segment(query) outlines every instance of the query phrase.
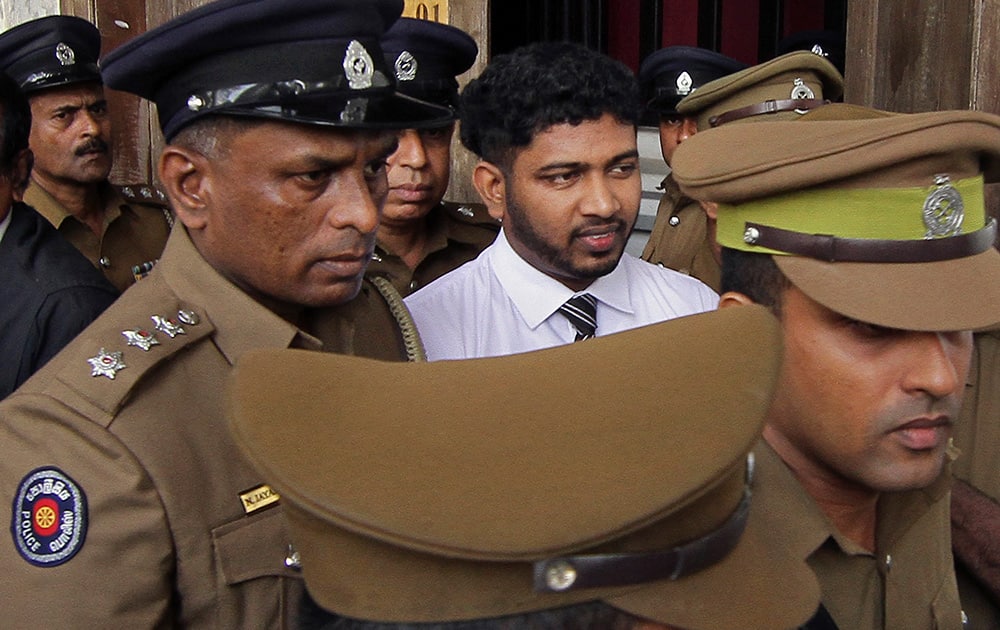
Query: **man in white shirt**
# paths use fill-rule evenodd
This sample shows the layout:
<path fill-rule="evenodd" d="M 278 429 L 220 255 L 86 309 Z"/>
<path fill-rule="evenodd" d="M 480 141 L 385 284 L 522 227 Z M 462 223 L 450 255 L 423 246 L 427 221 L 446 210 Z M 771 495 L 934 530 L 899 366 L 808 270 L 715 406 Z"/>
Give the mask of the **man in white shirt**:
<path fill-rule="evenodd" d="M 635 132 L 639 114 L 639 91 L 634 75 L 623 65 L 606 56 L 570 43 L 533 44 L 494 59 L 480 77 L 470 83 L 461 95 L 461 142 L 481 158 L 473 173 L 473 182 L 492 216 L 502 222 L 501 235 L 478 257 L 406 298 L 430 360 L 495 356 L 550 347 L 713 309 L 718 296 L 698 280 L 623 253 L 638 212 L 642 192 Z M 560 309 L 573 298 L 578 298 L 566 316 Z"/>

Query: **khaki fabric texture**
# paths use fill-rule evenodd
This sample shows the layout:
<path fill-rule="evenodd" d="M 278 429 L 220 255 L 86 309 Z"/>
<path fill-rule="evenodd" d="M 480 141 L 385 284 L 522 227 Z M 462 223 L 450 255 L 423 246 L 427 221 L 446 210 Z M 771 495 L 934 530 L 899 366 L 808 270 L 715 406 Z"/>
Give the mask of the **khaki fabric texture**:
<path fill-rule="evenodd" d="M 794 627 L 812 616 L 818 597 L 814 579 L 801 562 L 791 562 L 752 520 L 736 547 L 722 562 L 682 579 L 560 593 L 536 593 L 532 587 L 532 562 L 565 554 L 661 551 L 713 532 L 733 512 L 745 489 L 745 457 L 757 440 L 776 376 L 781 346 L 776 322 L 764 308 L 752 307 L 701 314 L 567 346 L 496 358 L 400 365 L 291 351 L 250 353 L 239 364 L 231 393 L 230 420 L 235 438 L 266 479 L 282 493 L 310 593 L 323 607 L 353 617 L 385 621 L 436 621 L 498 616 L 600 599 L 638 615 L 687 628 Z M 667 360 L 678 377 L 664 383 L 659 366 Z M 462 383 L 491 381 L 491 388 L 467 388 Z"/>

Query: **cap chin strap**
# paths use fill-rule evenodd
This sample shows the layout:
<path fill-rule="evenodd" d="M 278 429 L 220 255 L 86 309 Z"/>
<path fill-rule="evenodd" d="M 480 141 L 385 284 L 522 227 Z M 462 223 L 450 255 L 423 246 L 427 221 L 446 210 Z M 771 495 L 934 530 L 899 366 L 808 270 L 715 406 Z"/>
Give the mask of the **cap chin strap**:
<path fill-rule="evenodd" d="M 592 588 L 628 586 L 661 580 L 674 580 L 694 574 L 719 562 L 736 547 L 745 529 L 751 504 L 751 484 L 753 472 L 753 452 L 747 456 L 747 480 L 742 497 L 736 508 L 723 524 L 706 535 L 677 547 L 646 553 L 600 554 L 565 556 L 534 562 L 534 591 L 544 593 L 558 593 Z"/>
<path fill-rule="evenodd" d="M 985 226 L 977 231 L 949 237 L 921 240 L 906 240 L 843 238 L 830 235 L 802 233 L 750 222 L 745 223 L 743 242 L 788 254 L 832 262 L 895 263 L 917 263 L 936 262 L 972 256 L 984 252 L 994 245 L 997 229 L 996 220 L 991 218 Z"/>
<path fill-rule="evenodd" d="M 797 111 L 802 114 L 807 111 L 829 103 L 831 101 L 820 99 L 784 99 L 776 100 L 772 99 L 744 107 L 728 111 L 709 118 L 709 125 L 714 128 L 727 123 L 742 119 L 759 115 L 772 114 L 787 111 Z"/>

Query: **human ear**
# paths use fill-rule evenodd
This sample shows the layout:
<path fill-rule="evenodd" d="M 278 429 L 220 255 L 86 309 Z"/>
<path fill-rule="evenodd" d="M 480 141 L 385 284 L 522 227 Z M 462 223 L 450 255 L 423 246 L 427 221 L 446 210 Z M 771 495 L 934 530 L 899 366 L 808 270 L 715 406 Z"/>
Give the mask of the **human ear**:
<path fill-rule="evenodd" d="M 718 309 L 726 308 L 736 306 L 743 306 L 755 304 L 755 302 L 749 297 L 744 294 L 737 292 L 732 291 L 721 294 Z"/>
<path fill-rule="evenodd" d="M 162 185 L 171 202 L 173 210 L 180 221 L 187 227 L 195 230 L 204 228 L 207 223 L 210 197 L 210 170 L 208 160 L 202 155 L 189 149 L 174 145 L 168 145 L 162 152 L 159 162 L 159 174 Z"/>
<path fill-rule="evenodd" d="M 481 160 L 474 169 L 472 177 L 474 186 L 485 204 L 490 215 L 495 219 L 502 222 L 506 212 L 506 179 L 501 169 L 493 163 Z"/>

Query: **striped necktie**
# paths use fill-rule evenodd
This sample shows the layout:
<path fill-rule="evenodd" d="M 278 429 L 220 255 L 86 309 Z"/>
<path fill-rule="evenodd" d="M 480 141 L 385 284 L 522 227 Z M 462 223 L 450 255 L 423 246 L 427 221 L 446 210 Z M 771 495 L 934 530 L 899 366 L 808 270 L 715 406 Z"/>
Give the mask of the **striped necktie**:
<path fill-rule="evenodd" d="M 590 294 L 581 294 L 571 298 L 557 310 L 566 317 L 577 331 L 575 341 L 594 338 L 597 325 L 596 318 L 596 309 L 597 301 L 595 297 Z"/>

